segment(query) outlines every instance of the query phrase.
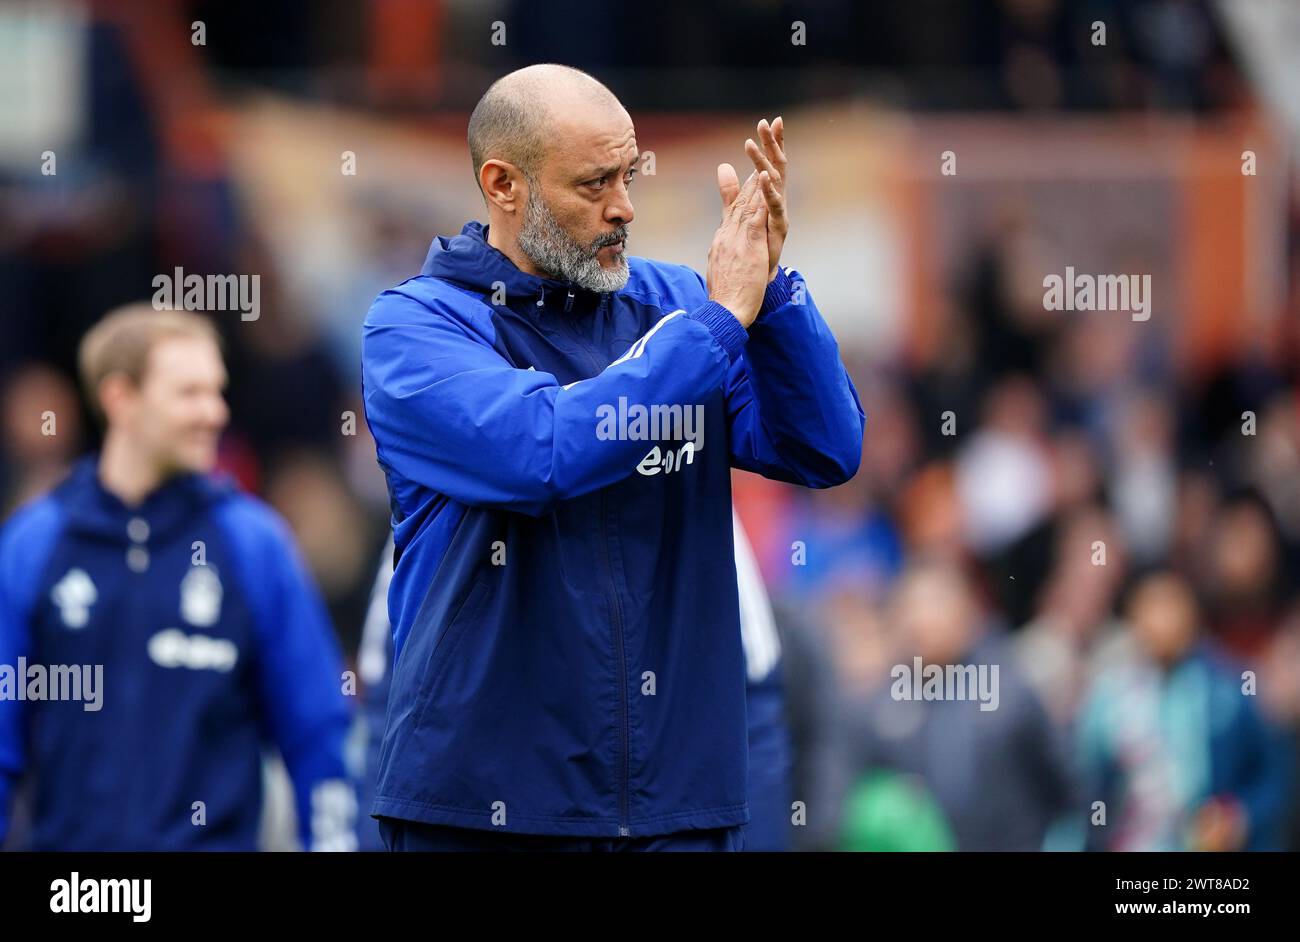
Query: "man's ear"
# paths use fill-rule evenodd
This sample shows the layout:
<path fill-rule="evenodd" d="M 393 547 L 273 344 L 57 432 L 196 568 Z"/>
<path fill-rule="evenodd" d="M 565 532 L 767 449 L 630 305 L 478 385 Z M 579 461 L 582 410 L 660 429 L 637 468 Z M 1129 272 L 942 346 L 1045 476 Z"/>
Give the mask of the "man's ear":
<path fill-rule="evenodd" d="M 499 159 L 492 159 L 485 162 L 480 169 L 479 179 L 481 187 L 487 201 L 507 213 L 512 213 L 523 206 L 526 200 L 525 182 L 522 174 L 516 165 Z"/>
<path fill-rule="evenodd" d="M 100 411 L 107 421 L 111 421 L 122 414 L 123 409 L 138 391 L 134 382 L 124 372 L 114 372 L 103 377 L 98 386 L 97 395 Z"/>

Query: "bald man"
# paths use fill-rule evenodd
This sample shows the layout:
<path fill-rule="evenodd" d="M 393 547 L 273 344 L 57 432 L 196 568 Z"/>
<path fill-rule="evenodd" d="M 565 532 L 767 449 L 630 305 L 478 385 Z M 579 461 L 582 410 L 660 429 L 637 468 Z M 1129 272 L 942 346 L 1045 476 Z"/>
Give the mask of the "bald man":
<path fill-rule="evenodd" d="M 717 168 L 722 217 L 702 277 L 690 268 L 625 255 L 634 212 L 629 191 L 640 160 L 632 120 L 613 94 L 592 77 L 569 67 L 540 64 L 509 74 L 488 88 L 469 120 L 469 149 L 489 223 L 469 222 L 455 238 L 437 237 L 420 274 L 379 295 L 364 323 L 363 398 L 391 499 L 395 568 L 388 596 L 395 661 L 373 813 L 390 850 L 737 850 L 748 818 L 745 672 L 732 530 L 730 470 L 734 466 L 794 484 L 824 489 L 851 479 L 860 461 L 865 417 L 836 345 L 801 275 L 779 264 L 788 228 L 783 121 L 761 122 L 745 149 L 755 168 L 743 184 L 729 163 Z"/>

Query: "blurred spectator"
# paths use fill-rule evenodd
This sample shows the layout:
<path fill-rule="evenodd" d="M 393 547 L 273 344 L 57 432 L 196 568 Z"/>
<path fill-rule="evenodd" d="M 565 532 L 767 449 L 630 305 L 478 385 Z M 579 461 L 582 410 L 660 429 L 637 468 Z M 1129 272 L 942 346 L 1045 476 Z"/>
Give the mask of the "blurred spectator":
<path fill-rule="evenodd" d="M 1162 400 L 1152 395 L 1138 394 L 1128 400 L 1119 416 L 1120 425 L 1113 437 L 1110 483 L 1118 518 L 1129 550 L 1138 563 L 1151 564 L 1167 555 L 1175 521 L 1176 473 L 1171 412 Z"/>
<path fill-rule="evenodd" d="M 1046 562 L 1051 540 L 1051 513 L 1055 499 L 1053 456 L 1047 436 L 1045 404 L 1041 391 L 1024 375 L 1015 374 L 999 381 L 990 391 L 984 403 L 984 422 L 967 440 L 956 461 L 956 482 L 963 515 L 963 544 L 987 565 L 995 602 L 1011 625 L 1017 627 L 1031 616 L 1033 597 L 1046 574 Z"/>
<path fill-rule="evenodd" d="M 0 483 L 0 518 L 5 517 L 19 505 L 48 490 L 63 477 L 72 459 L 80 452 L 82 444 L 82 421 L 80 404 L 76 390 L 64 374 L 41 364 L 32 364 L 17 371 L 9 377 L 0 400 Z"/>
<path fill-rule="evenodd" d="M 1269 509 L 1255 494 L 1245 493 L 1228 499 L 1220 506 L 1209 529 L 1210 541 L 1201 557 L 1202 563 L 1197 572 L 1205 599 L 1205 618 L 1210 636 L 1229 651 L 1241 657 L 1256 657 L 1263 652 L 1282 621 L 1284 600 L 1278 536 Z"/>
<path fill-rule="evenodd" d="M 857 775 L 884 769 L 916 774 L 934 798 L 960 850 L 1038 850 L 1052 822 L 1070 803 L 1069 771 L 1062 746 L 1040 702 L 1018 669 L 991 616 L 983 612 L 961 568 L 952 562 L 925 560 L 911 563 L 902 576 L 891 602 L 889 620 L 896 635 L 895 656 L 910 670 L 917 656 L 924 665 L 986 665 L 996 693 L 995 701 L 895 699 L 895 684 L 885 684 L 845 705 Z"/>
<path fill-rule="evenodd" d="M 1080 720 L 1079 740 L 1088 807 L 1080 812 L 1092 822 L 1084 842 L 1090 848 L 1112 850 L 1255 850 L 1279 848 L 1290 783 L 1288 750 L 1278 731 L 1260 716 L 1244 676 L 1202 640 L 1201 617 L 1195 595 L 1185 578 L 1165 569 L 1146 576 L 1135 587 L 1126 608 L 1126 619 L 1139 656 L 1105 668 L 1095 682 Z M 1097 801 L 1105 803 L 1104 827 L 1095 816 Z"/>
<path fill-rule="evenodd" d="M 1296 572 L 1300 559 L 1300 447 L 1300 417 L 1294 392 L 1285 391 L 1273 398 L 1258 417 L 1257 442 L 1246 456 L 1246 475 L 1248 483 L 1256 489 L 1268 504 L 1285 545 L 1287 556 L 1282 568 L 1288 572 Z"/>
<path fill-rule="evenodd" d="M 1042 593 L 1038 614 L 1021 632 L 1015 643 L 1022 669 L 1058 727 L 1069 729 L 1098 665 L 1126 656 L 1119 624 L 1112 616 L 1113 604 L 1125 574 L 1125 550 L 1112 517 L 1097 507 L 1080 509 L 1064 522 L 1058 537 L 1053 568 Z"/>

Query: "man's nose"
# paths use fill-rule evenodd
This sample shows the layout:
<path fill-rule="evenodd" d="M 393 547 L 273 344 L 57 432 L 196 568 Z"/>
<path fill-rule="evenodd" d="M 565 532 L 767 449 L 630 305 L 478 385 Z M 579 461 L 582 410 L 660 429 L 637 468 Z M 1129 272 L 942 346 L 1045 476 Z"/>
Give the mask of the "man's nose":
<path fill-rule="evenodd" d="M 218 395 L 209 399 L 205 417 L 210 426 L 223 427 L 229 422 L 229 407 L 222 396 Z"/>
<path fill-rule="evenodd" d="M 605 221 L 617 225 L 628 225 L 634 220 L 634 209 L 626 186 L 621 186 L 605 210 Z"/>

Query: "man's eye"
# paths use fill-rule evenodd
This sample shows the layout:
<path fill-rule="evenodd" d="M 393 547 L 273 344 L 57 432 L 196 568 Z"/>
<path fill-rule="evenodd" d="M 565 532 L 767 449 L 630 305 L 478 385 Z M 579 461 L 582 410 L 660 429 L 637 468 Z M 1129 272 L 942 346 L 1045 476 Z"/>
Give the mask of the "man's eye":
<path fill-rule="evenodd" d="M 610 177 L 606 176 L 595 180 L 589 181 L 583 184 L 596 190 L 602 190 Z M 628 171 L 625 177 L 625 184 L 630 185 L 634 178 L 637 171 L 634 169 Z"/>

